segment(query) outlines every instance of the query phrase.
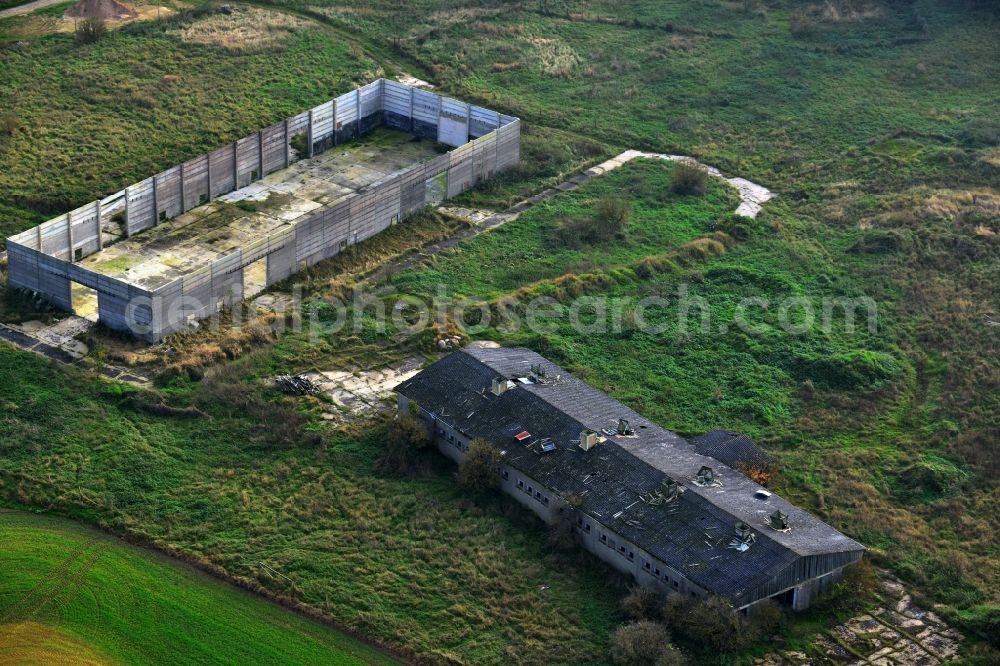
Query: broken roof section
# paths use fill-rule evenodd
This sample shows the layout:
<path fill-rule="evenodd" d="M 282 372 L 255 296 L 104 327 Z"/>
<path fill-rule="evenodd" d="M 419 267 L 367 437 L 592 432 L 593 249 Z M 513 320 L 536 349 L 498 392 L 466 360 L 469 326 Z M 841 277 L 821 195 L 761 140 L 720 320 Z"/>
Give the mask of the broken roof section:
<path fill-rule="evenodd" d="M 581 510 L 703 588 L 731 599 L 736 606 L 743 606 L 861 558 L 865 547 L 772 493 L 761 499 L 756 494 L 762 487 L 722 463 L 698 453 L 692 445 L 527 349 L 470 348 L 451 354 L 397 387 L 397 391 L 468 436 L 486 438 L 505 449 L 505 462 L 561 495 L 577 494 L 583 501 Z M 499 395 L 488 390 L 494 380 L 542 375 L 545 381 L 520 383 Z M 770 527 L 769 516 L 777 510 L 786 516 L 791 529 L 779 531 Z M 604 441 L 583 451 L 580 438 L 588 431 L 601 434 Z M 707 466 L 712 470 L 713 484 L 695 483 L 699 470 Z M 730 548 L 742 523 L 755 535 Z M 618 434 L 619 419 L 627 419 L 635 434 Z M 522 431 L 533 434 L 521 441 L 516 438 Z M 554 443 L 554 449 L 543 450 L 542 443 Z"/>
<path fill-rule="evenodd" d="M 729 430 L 718 429 L 690 438 L 690 441 L 698 453 L 712 457 L 728 466 L 741 471 L 754 470 L 766 471 L 773 467 L 773 461 L 770 456 L 754 443 L 752 439 L 744 434 Z"/>

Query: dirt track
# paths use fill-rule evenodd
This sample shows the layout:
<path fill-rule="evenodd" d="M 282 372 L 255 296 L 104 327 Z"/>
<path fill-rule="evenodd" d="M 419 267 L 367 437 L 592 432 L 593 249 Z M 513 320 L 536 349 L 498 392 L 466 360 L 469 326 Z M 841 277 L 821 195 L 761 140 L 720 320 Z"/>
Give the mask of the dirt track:
<path fill-rule="evenodd" d="M 67 0 L 33 0 L 35 1 L 21 5 L 2 10 L 0 10 L 0 19 L 13 16 L 29 13 L 42 8 L 62 3 Z"/>

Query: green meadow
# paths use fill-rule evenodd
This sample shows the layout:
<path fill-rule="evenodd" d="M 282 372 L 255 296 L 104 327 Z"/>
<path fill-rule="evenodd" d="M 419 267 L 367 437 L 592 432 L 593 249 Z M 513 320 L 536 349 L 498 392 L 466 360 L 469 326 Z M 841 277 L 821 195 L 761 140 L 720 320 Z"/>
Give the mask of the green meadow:
<path fill-rule="evenodd" d="M 159 554 L 132 546 L 98 530 L 64 519 L 18 512 L 0 511 L 0 540 L 5 545 L 0 556 L 4 574 L 0 589 L 0 658 L 4 663 L 105 663 L 138 664 L 176 663 L 365 664 L 395 664 L 396 660 L 348 636 Z"/>

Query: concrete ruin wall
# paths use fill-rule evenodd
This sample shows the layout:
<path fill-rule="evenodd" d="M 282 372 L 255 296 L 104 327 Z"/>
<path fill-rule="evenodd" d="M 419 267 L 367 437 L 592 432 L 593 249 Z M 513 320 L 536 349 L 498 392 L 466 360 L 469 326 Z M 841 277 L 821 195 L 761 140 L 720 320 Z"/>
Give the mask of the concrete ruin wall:
<path fill-rule="evenodd" d="M 133 332 L 153 342 L 243 297 L 243 268 L 266 257 L 266 282 L 269 286 L 382 231 L 415 210 L 463 192 L 480 181 L 519 163 L 520 127 L 519 119 L 396 82 L 380 79 L 211 152 L 185 162 L 8 239 L 9 286 L 35 291 L 63 310 L 72 310 L 71 280 L 98 291 L 99 319 L 110 327 Z M 294 225 L 257 240 L 196 271 L 151 291 L 81 268 L 74 263 L 102 249 L 101 228 L 118 215 L 126 238 L 288 166 L 292 141 L 305 145 L 306 159 L 382 125 L 399 129 L 452 146 L 452 151 L 413 166 L 329 207 L 300 218 Z"/>

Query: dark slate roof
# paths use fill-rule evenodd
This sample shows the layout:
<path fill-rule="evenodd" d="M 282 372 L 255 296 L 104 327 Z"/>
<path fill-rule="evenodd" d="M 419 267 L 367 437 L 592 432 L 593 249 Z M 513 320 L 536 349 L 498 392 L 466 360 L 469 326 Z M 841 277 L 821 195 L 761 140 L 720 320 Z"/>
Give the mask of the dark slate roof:
<path fill-rule="evenodd" d="M 582 510 L 704 588 L 733 599 L 738 606 L 753 601 L 752 592 L 805 555 L 859 551 L 864 547 L 775 495 L 764 501 L 753 498 L 760 486 L 717 461 L 698 454 L 692 445 L 673 433 L 663 429 L 531 351 L 513 348 L 469 348 L 449 355 L 397 387 L 397 391 L 470 437 L 483 437 L 501 446 L 506 463 L 560 494 L 575 493 L 583 498 Z M 615 428 L 619 418 L 627 418 L 637 434 L 631 437 L 611 437 L 586 453 L 578 447 L 581 430 Z M 679 482 L 684 490 L 677 500 L 657 506 L 641 501 L 640 494 L 656 491 L 667 476 Z M 748 523 L 756 533 L 757 541 L 743 553 L 728 547 L 738 521 Z M 702 488 L 690 481 L 703 464 L 711 467 L 722 485 Z M 778 508 L 788 515 L 792 530 L 780 533 L 766 526 L 767 516 Z M 513 379 L 517 385 L 496 397 L 489 389 L 494 379 Z M 517 378 L 530 376 L 532 367 L 541 367 L 545 374 L 541 383 L 520 383 Z M 541 452 L 541 438 L 549 438 L 556 446 L 552 452 Z M 531 435 L 521 442 L 513 437 L 526 430 Z"/>
<path fill-rule="evenodd" d="M 756 445 L 751 438 L 744 434 L 734 431 L 717 429 L 691 438 L 690 442 L 698 453 L 714 458 L 726 465 L 738 469 L 753 469 L 765 471 L 771 467 L 773 462 L 769 455 Z"/>

